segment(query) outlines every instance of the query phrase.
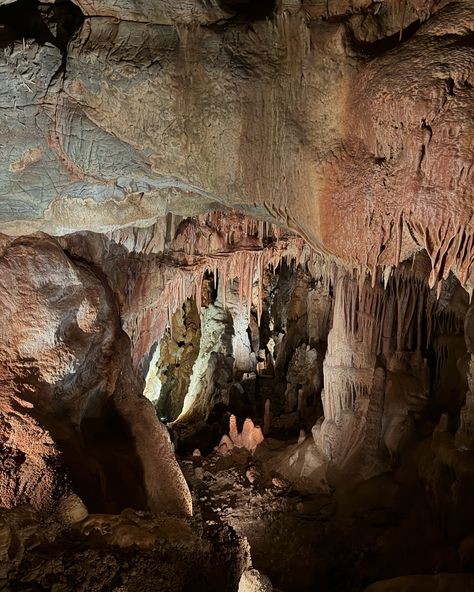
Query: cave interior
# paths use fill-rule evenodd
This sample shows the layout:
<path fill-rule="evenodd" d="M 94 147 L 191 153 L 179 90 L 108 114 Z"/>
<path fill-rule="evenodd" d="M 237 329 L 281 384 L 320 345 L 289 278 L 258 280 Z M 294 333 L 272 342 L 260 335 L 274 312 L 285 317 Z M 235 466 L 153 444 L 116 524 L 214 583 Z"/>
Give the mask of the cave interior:
<path fill-rule="evenodd" d="M 470 0 L 150 0 L 0 0 L 0 589 L 15 592 L 223 592 L 474 592 L 474 101 L 474 3 Z"/>

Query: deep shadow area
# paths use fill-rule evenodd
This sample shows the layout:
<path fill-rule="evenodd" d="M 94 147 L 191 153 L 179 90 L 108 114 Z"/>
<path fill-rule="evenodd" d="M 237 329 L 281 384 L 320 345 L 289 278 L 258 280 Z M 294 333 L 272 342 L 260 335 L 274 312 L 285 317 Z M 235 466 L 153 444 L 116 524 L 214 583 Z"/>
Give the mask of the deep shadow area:
<path fill-rule="evenodd" d="M 143 471 L 140 459 L 135 449 L 133 440 L 128 426 L 117 412 L 112 402 L 108 401 L 104 407 L 101 417 L 85 417 L 81 424 L 80 435 L 61 442 L 67 471 L 74 484 L 75 489 L 83 499 L 90 511 L 95 512 L 118 513 L 129 506 L 142 511 L 147 509 L 146 496 L 143 484 Z"/>
<path fill-rule="evenodd" d="M 84 16 L 78 7 L 69 0 L 61 0 L 52 4 L 41 4 L 36 0 L 19 0 L 13 3 L 0 7 L 0 47 L 5 47 L 19 40 L 33 39 L 41 45 L 49 43 L 58 47 L 61 51 L 65 52 L 69 41 L 84 20 Z"/>
<path fill-rule="evenodd" d="M 73 489 L 82 499 L 90 512 L 107 513 L 119 513 L 126 508 L 133 508 L 137 510 L 148 510 L 142 465 L 134 444 L 129 427 L 117 411 L 112 400 L 107 400 L 103 406 L 100 416 L 83 418 L 79 432 L 74 426 L 65 424 L 64 417 L 35 413 L 31 413 L 51 434 L 62 453 L 65 474 L 71 482 Z"/>
<path fill-rule="evenodd" d="M 352 34 L 351 44 L 354 50 L 363 55 L 369 58 L 373 58 L 396 48 L 409 39 L 416 33 L 422 24 L 422 23 L 419 19 L 391 35 L 372 42 L 366 42 L 356 39 L 354 35 Z"/>
<path fill-rule="evenodd" d="M 221 8 L 229 12 L 234 13 L 233 21 L 244 22 L 253 22 L 266 19 L 267 18 L 272 18 L 275 10 L 275 0 L 217 0 Z"/>

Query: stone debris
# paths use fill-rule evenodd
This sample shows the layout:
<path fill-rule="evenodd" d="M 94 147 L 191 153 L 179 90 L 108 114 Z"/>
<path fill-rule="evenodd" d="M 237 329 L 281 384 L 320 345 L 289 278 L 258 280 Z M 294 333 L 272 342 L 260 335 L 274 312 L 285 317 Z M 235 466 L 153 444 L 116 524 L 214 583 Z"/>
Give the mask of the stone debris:
<path fill-rule="evenodd" d="M 59 521 L 66 526 L 69 526 L 80 522 L 88 516 L 89 512 L 81 499 L 74 492 L 69 494 L 66 494 L 61 497 L 56 505 L 55 514 L 58 520 Z"/>

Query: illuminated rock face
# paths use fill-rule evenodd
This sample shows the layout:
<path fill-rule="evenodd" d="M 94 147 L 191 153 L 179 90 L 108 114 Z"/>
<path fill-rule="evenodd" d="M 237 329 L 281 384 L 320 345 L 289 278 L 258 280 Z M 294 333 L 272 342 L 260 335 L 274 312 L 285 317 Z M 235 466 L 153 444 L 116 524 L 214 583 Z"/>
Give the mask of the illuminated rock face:
<path fill-rule="evenodd" d="M 46 236 L 4 239 L 3 265 L 12 271 L 3 275 L 4 314 L 13 322 L 4 324 L 5 412 L 10 413 L 12 395 L 34 407 L 21 413 L 51 441 L 52 459 L 66 469 L 58 474 L 71 479 L 74 490 L 90 505 L 93 499 L 97 509 L 119 510 L 127 506 L 190 512 L 189 494 L 177 466 L 166 430 L 157 419 L 154 407 L 142 397 L 143 383 L 135 376 L 142 372 L 152 378 L 165 371 L 168 384 L 155 403 L 159 417 L 174 422 L 172 428 L 176 443 L 186 451 L 199 447 L 209 452 L 228 431 L 228 415 L 234 412 L 242 423 L 248 416 L 267 430 L 312 430 L 313 444 L 303 437 L 287 467 L 282 459 L 277 470 L 295 481 L 319 487 L 329 467 L 351 478 L 368 478 L 395 465 L 416 431 L 417 417 L 422 416 L 431 398 L 455 417 L 461 406 L 466 374 L 454 369 L 466 351 L 462 334 L 468 296 L 453 276 L 438 293 L 428 288 L 429 256 L 420 254 L 414 262 L 373 278 L 342 268 L 314 251 L 299 237 L 232 212 L 214 213 L 192 219 L 172 220 L 146 230 L 118 231 L 105 235 L 78 233 L 60 238 L 60 244 Z M 116 456 L 138 487 L 121 495 L 110 495 L 117 477 L 113 469 Z M 470 447 L 470 397 L 466 399 L 456 440 Z M 247 350 L 248 368 L 241 369 L 243 344 Z M 446 383 L 450 381 L 455 399 L 446 398 Z M 260 436 L 244 447 L 254 450 L 262 440 Z M 43 498 L 55 498 L 53 482 Z M 162 338 L 171 319 L 174 332 Z M 243 445 L 231 436 L 229 448 Z M 27 458 L 44 462 L 44 453 Z M 131 338 L 131 350 L 119 321 Z M 5 485 L 14 489 L 15 477 Z M 88 491 L 85 482 L 97 484 Z"/>
<path fill-rule="evenodd" d="M 176 461 L 166 429 L 158 422 L 153 406 L 141 395 L 142 385 L 132 371 L 129 343 L 121 328 L 113 297 L 103 277 L 87 264 L 69 258 L 55 241 L 44 235 L 3 241 L 0 261 L 1 275 L 1 314 L 2 338 L 0 347 L 1 369 L 2 456 L 1 505 L 9 507 L 21 502 L 30 502 L 38 508 L 49 508 L 65 489 L 72 488 L 81 495 L 91 509 L 117 511 L 127 506 L 186 514 L 191 512 L 190 496 Z"/>

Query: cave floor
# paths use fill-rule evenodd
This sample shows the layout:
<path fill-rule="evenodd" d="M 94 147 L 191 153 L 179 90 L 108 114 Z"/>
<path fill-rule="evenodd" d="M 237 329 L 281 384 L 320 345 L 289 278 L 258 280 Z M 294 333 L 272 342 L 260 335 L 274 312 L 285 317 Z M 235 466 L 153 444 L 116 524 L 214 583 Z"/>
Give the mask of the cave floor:
<path fill-rule="evenodd" d="M 265 465 L 243 449 L 235 449 L 225 457 L 214 453 L 206 457 L 195 456 L 182 459 L 181 466 L 192 491 L 195 512 L 208 525 L 229 525 L 241 536 L 246 537 L 250 545 L 253 566 L 269 576 L 276 590 L 283 592 L 307 592 L 317 590 L 323 592 L 360 592 L 373 582 L 406 574 L 446 572 L 459 572 L 460 568 L 457 552 L 446 540 L 425 504 L 420 503 L 422 495 L 413 484 L 408 486 L 403 471 L 388 473 L 360 483 L 325 491 L 297 491 L 286 480 L 268 471 Z"/>

